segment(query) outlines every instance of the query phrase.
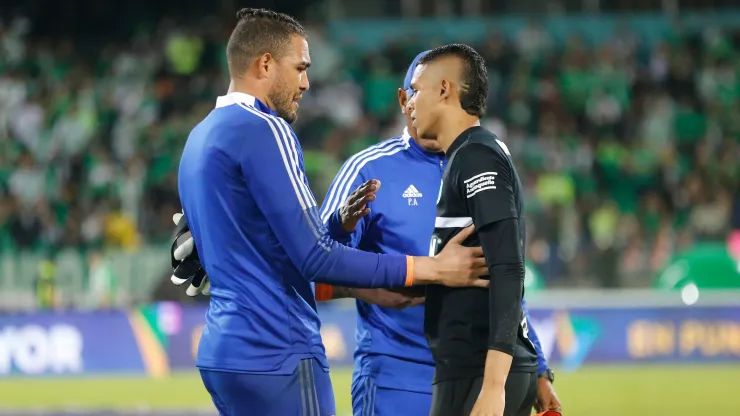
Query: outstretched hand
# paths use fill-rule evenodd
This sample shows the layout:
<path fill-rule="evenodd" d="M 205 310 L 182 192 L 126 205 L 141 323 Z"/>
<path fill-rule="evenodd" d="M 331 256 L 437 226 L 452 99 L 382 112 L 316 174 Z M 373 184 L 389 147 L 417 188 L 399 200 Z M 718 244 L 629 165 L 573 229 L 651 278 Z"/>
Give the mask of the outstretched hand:
<path fill-rule="evenodd" d="M 376 193 L 380 186 L 380 181 L 376 180 L 370 180 L 359 186 L 355 191 L 353 191 L 339 209 L 342 227 L 346 232 L 352 232 L 356 227 L 360 219 L 366 216 L 370 213 L 370 208 L 367 207 L 368 204 L 376 199 Z"/>

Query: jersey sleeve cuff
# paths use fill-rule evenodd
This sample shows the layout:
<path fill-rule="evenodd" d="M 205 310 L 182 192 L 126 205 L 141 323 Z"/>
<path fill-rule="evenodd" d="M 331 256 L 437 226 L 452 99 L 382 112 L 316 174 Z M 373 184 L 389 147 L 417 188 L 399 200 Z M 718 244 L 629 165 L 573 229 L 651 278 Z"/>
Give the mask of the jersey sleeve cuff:
<path fill-rule="evenodd" d="M 504 343 L 489 343 L 488 346 L 488 350 L 498 351 L 509 355 L 514 356 L 515 348 L 516 347 L 512 344 Z"/>
<path fill-rule="evenodd" d="M 544 365 L 544 366 L 540 364 L 539 366 L 538 364 L 538 377 L 542 377 L 547 371 L 549 368 L 547 364 Z"/>
<path fill-rule="evenodd" d="M 318 301 L 327 301 L 333 299 L 333 286 L 327 284 L 319 283 L 315 283 L 315 299 Z"/>
<path fill-rule="evenodd" d="M 406 275 L 405 286 L 408 287 L 413 286 L 414 280 L 414 270 L 415 264 L 414 257 L 412 256 L 406 256 Z"/>

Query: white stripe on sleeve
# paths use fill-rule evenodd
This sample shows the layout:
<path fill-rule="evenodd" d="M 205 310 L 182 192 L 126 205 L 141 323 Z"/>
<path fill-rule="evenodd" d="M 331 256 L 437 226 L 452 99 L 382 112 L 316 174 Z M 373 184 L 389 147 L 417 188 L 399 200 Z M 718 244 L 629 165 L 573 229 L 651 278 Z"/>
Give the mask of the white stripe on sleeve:
<path fill-rule="evenodd" d="M 307 215 L 315 228 L 320 231 L 317 234 L 322 235 L 321 228 L 323 224 L 319 218 L 316 199 L 313 193 L 308 185 L 308 181 L 304 172 L 300 167 L 298 145 L 292 129 L 285 120 L 277 117 L 269 117 L 279 125 L 282 132 L 288 154 L 293 163 L 294 172 L 297 176 L 299 183 L 299 188 L 309 207 Z"/>
<path fill-rule="evenodd" d="M 308 182 L 303 171 L 300 169 L 300 165 L 298 157 L 298 151 L 295 138 L 292 133 L 292 129 L 285 120 L 277 117 L 270 117 L 275 121 L 280 125 L 280 126 L 289 156 L 293 162 L 294 171 L 297 175 L 300 182 L 300 188 L 306 200 L 310 206 L 318 206 L 312 192 L 306 184 Z"/>
<path fill-rule="evenodd" d="M 317 238 L 321 238 L 321 233 L 317 223 L 316 219 L 312 218 L 311 209 L 315 209 L 316 203 L 311 204 L 311 200 L 306 198 L 304 195 L 305 184 L 296 173 L 300 171 L 300 166 L 291 159 L 288 154 L 288 149 L 289 143 L 279 126 L 277 122 L 268 115 L 243 103 L 238 103 L 242 108 L 254 115 L 266 121 L 273 133 L 273 135 L 279 149 L 283 163 L 297 198 L 299 202 L 313 232 Z"/>

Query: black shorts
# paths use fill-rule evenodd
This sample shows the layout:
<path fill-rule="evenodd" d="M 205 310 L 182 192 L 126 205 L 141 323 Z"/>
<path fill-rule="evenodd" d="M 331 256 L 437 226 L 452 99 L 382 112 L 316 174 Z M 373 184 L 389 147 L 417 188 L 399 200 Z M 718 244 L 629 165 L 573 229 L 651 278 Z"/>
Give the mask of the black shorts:
<path fill-rule="evenodd" d="M 430 416 L 469 416 L 481 389 L 483 377 L 443 381 L 433 385 L 433 395 Z M 530 416 L 537 395 L 538 377 L 536 371 L 531 372 L 518 372 L 509 374 L 507 380 L 505 388 L 505 407 L 504 416 Z"/>

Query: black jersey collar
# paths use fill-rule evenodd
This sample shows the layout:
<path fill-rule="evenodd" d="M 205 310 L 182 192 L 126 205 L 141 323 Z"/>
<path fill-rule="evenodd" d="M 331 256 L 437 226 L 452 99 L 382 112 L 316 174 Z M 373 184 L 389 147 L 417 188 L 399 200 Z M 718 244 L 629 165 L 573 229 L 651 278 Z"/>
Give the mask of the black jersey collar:
<path fill-rule="evenodd" d="M 466 142 L 471 135 L 480 130 L 484 129 L 481 125 L 476 125 L 465 130 L 454 140 L 445 153 L 446 155 L 450 155 L 454 153 L 460 146 Z"/>

